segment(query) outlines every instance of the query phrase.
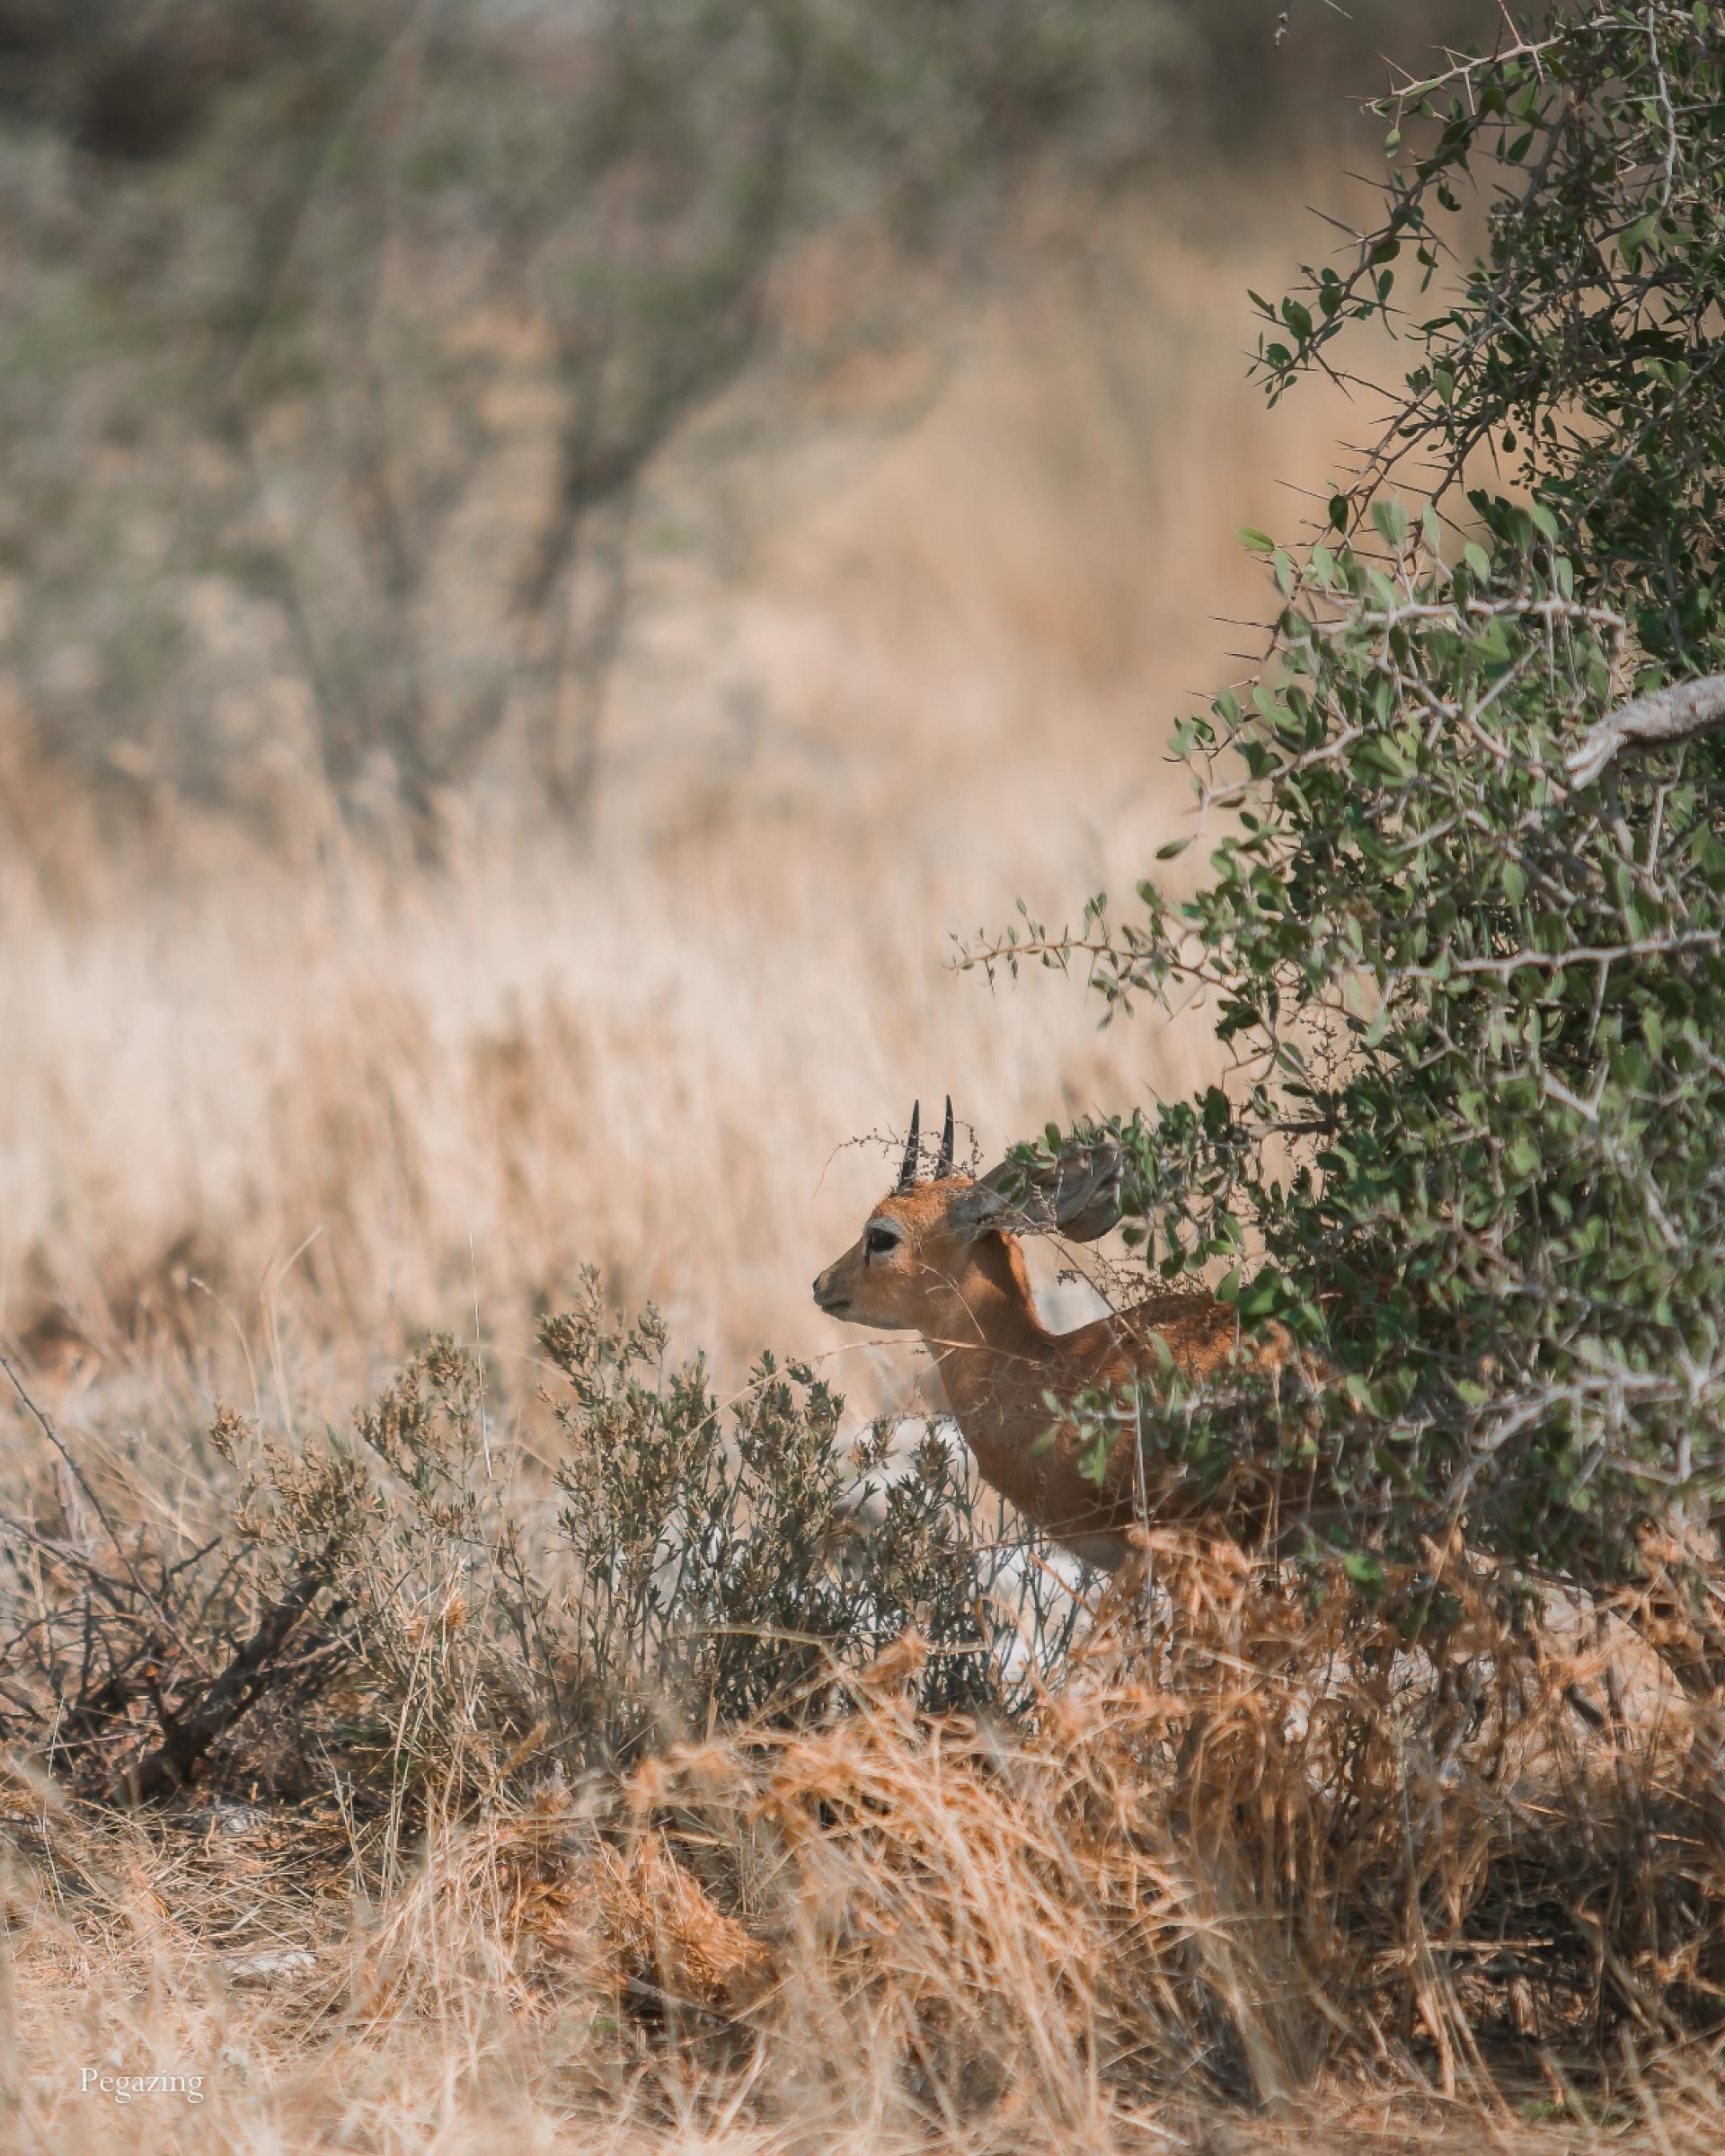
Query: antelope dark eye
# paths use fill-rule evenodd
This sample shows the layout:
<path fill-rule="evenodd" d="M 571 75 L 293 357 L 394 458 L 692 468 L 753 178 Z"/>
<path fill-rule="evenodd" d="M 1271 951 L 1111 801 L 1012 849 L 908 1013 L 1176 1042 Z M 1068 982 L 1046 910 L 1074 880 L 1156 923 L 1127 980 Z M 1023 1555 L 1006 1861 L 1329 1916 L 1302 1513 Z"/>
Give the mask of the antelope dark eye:
<path fill-rule="evenodd" d="M 888 1228 L 877 1226 L 869 1229 L 865 1240 L 865 1251 L 868 1256 L 888 1255 L 896 1248 L 899 1240 L 896 1232 Z"/>

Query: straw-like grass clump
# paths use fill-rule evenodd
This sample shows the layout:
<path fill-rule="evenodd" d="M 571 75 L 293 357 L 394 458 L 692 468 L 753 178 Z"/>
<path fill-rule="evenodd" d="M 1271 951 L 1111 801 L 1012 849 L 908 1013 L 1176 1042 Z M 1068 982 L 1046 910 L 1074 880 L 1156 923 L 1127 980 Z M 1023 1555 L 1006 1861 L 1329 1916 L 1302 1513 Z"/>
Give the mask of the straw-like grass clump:
<path fill-rule="evenodd" d="M 544 1332 L 564 1371 L 562 1465 L 538 1480 L 495 1450 L 471 1357 L 436 1341 L 340 1435 L 287 1450 L 229 1413 L 213 1435 L 212 1534 L 156 1547 L 121 1485 L 43 1489 L 9 1601 L 6 1907 L 39 2004 L 105 1955 L 168 1993 L 138 2027 L 195 2052 L 199 2015 L 230 2001 L 289 2116 L 327 2123 L 403 2046 L 456 2044 L 464 2119 L 484 2115 L 506 2054 L 512 2101 L 650 2131 L 678 2110 L 756 2134 L 837 2134 L 883 2147 L 902 2133 L 1027 2147 L 1049 2134 L 1102 2145 L 1134 2116 L 1175 2121 L 1197 2106 L 1331 2117 L 1344 2089 L 1653 2116 L 1680 2137 L 1701 2097 L 1677 2085 L 1721 2023 L 1725 1901 L 1711 1739 L 1645 1641 L 1658 1630 L 1637 1605 L 1533 1609 L 1499 1572 L 1455 1552 L 1363 1599 L 1345 1571 L 1290 1568 L 1192 1533 L 1147 1532 L 1057 1673 L 1026 1681 L 969 1597 L 964 1539 L 977 1525 L 937 1445 L 895 1488 L 871 1566 L 810 1533 L 835 1493 L 836 1403 L 801 1373 L 764 1368 L 727 1417 L 694 1366 L 663 1368 L 652 1320 L 619 1327 L 596 1294 Z M 632 1446 L 667 1471 L 622 1473 Z"/>

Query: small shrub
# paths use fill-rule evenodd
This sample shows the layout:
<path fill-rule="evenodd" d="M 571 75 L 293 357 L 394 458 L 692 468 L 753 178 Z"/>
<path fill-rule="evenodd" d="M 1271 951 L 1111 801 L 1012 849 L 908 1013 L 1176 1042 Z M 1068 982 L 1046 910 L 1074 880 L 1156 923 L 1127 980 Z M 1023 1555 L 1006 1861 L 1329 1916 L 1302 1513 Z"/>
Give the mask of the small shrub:
<path fill-rule="evenodd" d="M 889 1488 L 884 1524 L 868 1540 L 837 1545 L 834 1532 L 847 1486 L 879 1449 L 848 1462 L 837 1442 L 843 1401 L 805 1367 L 764 1356 L 727 1416 L 712 1392 L 701 1357 L 668 1371 L 664 1324 L 651 1310 L 628 1326 L 609 1321 L 591 1272 L 575 1310 L 542 1325 L 544 1351 L 568 1379 L 571 1397 L 555 1407 L 567 1450 L 557 1470 L 562 1532 L 576 1563 L 564 1623 L 571 1686 L 564 1705 L 588 1755 L 618 1756 L 648 1736 L 810 1712 L 828 1699 L 837 1674 L 863 1666 L 915 1623 L 935 1648 L 924 1679 L 929 1704 L 992 1696 L 995 1678 L 969 1601 L 974 1531 L 946 1449 L 931 1442 L 918 1456 L 917 1472 Z"/>
<path fill-rule="evenodd" d="M 187 1551 L 125 1552 L 36 1581 L 40 1610 L 21 1609 L 13 1657 L 37 1681 L 4 1707 L 8 1728 L 94 1789 L 157 1796 L 193 1779 L 212 1754 L 290 1794 L 340 1773 L 367 1798 L 464 1807 L 522 1778 L 614 1766 L 672 1741 L 746 1723 L 817 1720 L 907 1630 L 918 1634 L 919 1700 L 929 1709 L 1021 1703 L 1037 1682 L 1011 1629 L 984 1606 L 999 1560 L 980 1560 L 969 1485 L 933 1434 L 884 1492 L 884 1516 L 871 1534 L 856 1534 L 844 1518 L 859 1471 L 881 1463 L 888 1434 L 877 1427 L 848 1458 L 837 1440 L 843 1401 L 805 1368 L 765 1356 L 728 1409 L 712 1393 L 703 1359 L 668 1365 L 664 1324 L 651 1309 L 627 1323 L 610 1317 L 590 1271 L 573 1311 L 544 1321 L 541 1339 L 568 1392 L 548 1399 L 564 1447 L 552 1476 L 539 1477 L 493 1425 L 477 1361 L 446 1335 L 432 1339 L 343 1432 L 289 1445 L 224 1409 L 210 1434 L 213 1449 L 243 1471 L 229 1529 Z"/>

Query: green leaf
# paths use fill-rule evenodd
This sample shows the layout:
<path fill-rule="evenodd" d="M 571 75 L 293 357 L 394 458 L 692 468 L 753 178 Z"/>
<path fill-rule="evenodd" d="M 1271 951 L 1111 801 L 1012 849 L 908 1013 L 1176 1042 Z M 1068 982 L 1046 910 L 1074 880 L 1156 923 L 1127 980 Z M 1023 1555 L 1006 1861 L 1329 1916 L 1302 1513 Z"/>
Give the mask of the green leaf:
<path fill-rule="evenodd" d="M 1369 1594 L 1382 1588 L 1384 1577 L 1381 1563 L 1369 1553 L 1350 1550 L 1343 1554 L 1342 1565 L 1347 1577 L 1356 1585 Z"/>
<path fill-rule="evenodd" d="M 1268 553 L 1274 552 L 1275 542 L 1269 535 L 1254 527 L 1243 526 L 1238 528 L 1236 535 L 1244 546 L 1254 552 Z"/>
<path fill-rule="evenodd" d="M 1635 220 L 1618 235 L 1617 244 L 1626 268 L 1632 275 L 1639 270 L 1641 252 L 1655 238 L 1659 223 L 1659 210 L 1653 209 Z"/>

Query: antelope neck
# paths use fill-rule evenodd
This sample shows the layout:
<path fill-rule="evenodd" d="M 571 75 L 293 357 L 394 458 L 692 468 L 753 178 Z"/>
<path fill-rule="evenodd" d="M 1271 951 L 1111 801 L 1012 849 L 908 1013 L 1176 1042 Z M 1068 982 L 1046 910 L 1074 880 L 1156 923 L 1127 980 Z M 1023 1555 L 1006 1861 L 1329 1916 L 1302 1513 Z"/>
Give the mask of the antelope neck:
<path fill-rule="evenodd" d="M 1039 1318 L 1021 1253 L 1006 1237 L 997 1233 L 980 1238 L 969 1252 L 971 1261 L 942 1295 L 935 1324 L 924 1327 L 924 1339 L 936 1364 L 955 1413 L 962 1414 L 961 1399 L 974 1397 L 985 1385 L 992 1392 L 1019 1377 L 1031 1380 L 1056 1339 Z"/>

